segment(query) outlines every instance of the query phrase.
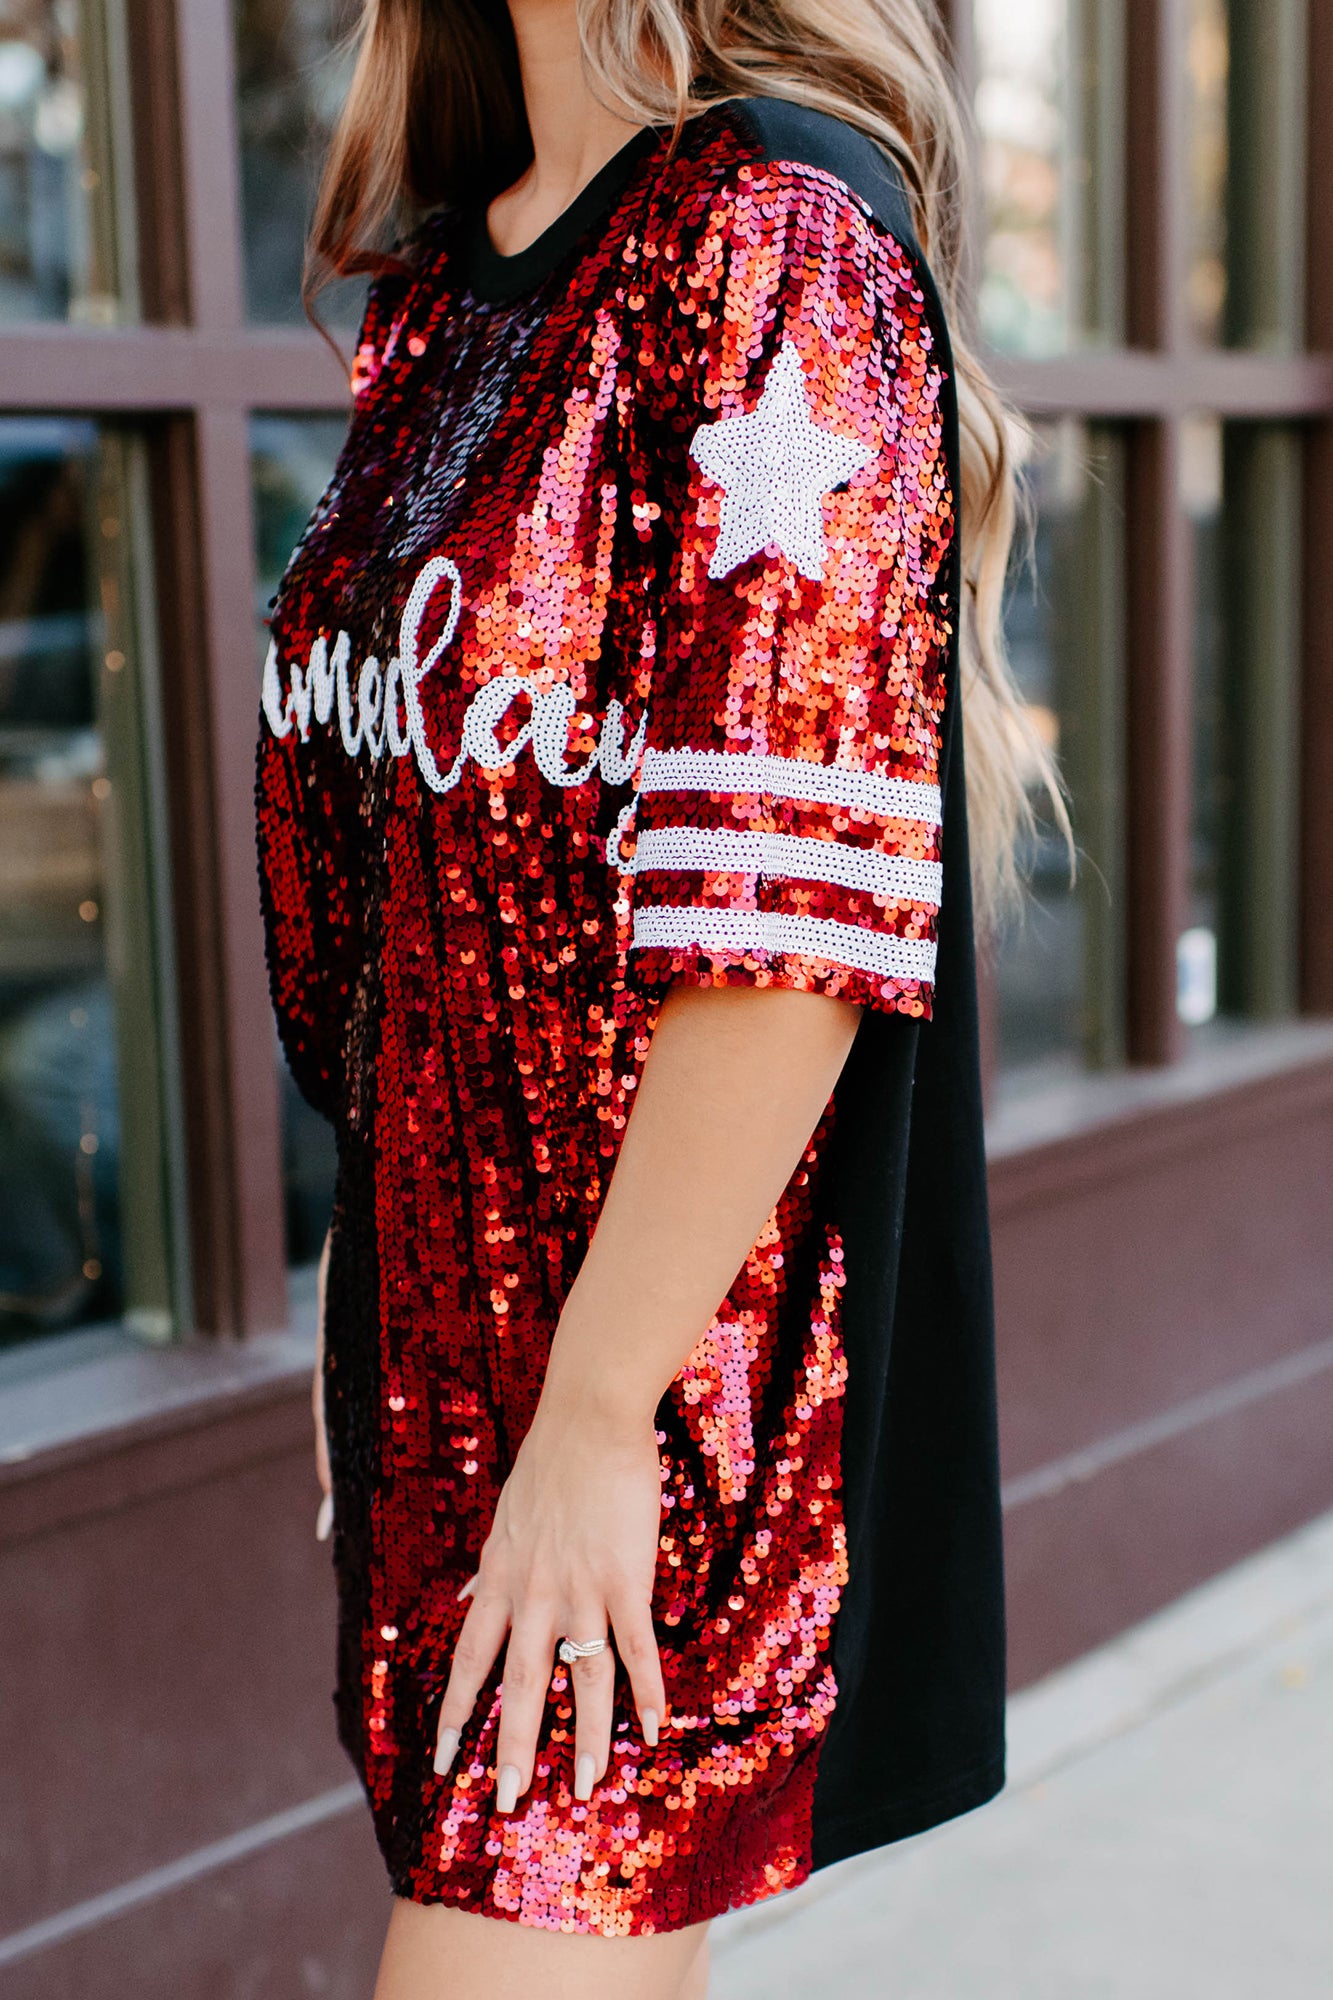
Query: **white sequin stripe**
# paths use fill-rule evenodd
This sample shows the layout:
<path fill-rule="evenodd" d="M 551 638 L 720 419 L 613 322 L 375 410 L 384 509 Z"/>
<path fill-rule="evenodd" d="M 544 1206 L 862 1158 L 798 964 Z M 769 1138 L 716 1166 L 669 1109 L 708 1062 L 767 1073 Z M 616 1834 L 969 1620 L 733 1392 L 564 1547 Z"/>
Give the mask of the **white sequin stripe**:
<path fill-rule="evenodd" d="M 942 864 L 913 857 L 887 854 L 835 840 L 739 829 L 674 826 L 640 832 L 633 858 L 632 870 L 732 871 L 831 884 L 866 893 L 884 895 L 938 907 L 941 899 Z"/>
<path fill-rule="evenodd" d="M 939 786 L 873 773 L 842 765 L 824 765 L 805 759 L 736 752 L 679 749 L 659 751 L 645 750 L 640 792 L 693 791 L 766 795 L 789 801 L 822 803 L 917 821 L 936 827 L 941 823 L 941 796 Z"/>
<path fill-rule="evenodd" d="M 934 941 L 902 938 L 836 920 L 761 911 L 701 909 L 687 906 L 643 907 L 634 914 L 632 949 L 698 947 L 704 950 L 743 950 L 802 954 L 887 977 L 930 981 L 934 975 L 936 948 Z"/>

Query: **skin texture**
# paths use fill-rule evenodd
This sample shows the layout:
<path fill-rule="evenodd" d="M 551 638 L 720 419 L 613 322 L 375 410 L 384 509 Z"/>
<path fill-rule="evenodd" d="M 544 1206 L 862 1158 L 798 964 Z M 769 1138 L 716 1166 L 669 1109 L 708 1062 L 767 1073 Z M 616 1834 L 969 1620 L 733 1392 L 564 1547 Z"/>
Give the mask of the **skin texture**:
<path fill-rule="evenodd" d="M 662 1510 L 654 1415 L 660 1397 L 697 1343 L 785 1187 L 828 1100 L 856 1033 L 860 1010 L 850 1002 L 787 989 L 677 987 L 665 998 L 594 1240 L 560 1317 L 537 1413 L 497 1505 L 441 1707 L 437 1769 L 445 1768 L 491 1665 L 504 1652 L 497 1806 L 511 1810 L 529 1782 L 558 1637 L 611 1637 L 628 1673 L 644 1731 L 653 1742 L 666 1704 L 649 1604 Z M 395 1901 L 374 2000 L 573 2000 L 705 2000 L 708 1925 L 629 1939 L 551 1933 L 451 1908 Z M 536 154 L 531 169 L 492 204 L 488 220 L 497 250 L 512 255 L 540 234 L 636 128 L 590 95 L 579 60 L 575 0 L 510 0 Z M 586 1797 L 609 1763 L 613 1654 L 576 1664 L 576 1791 Z M 314 1387 L 317 1471 L 325 1499 L 319 1527 L 327 1532 L 329 1477 L 321 1398 L 326 1244 L 319 1275 L 321 1361 Z"/>

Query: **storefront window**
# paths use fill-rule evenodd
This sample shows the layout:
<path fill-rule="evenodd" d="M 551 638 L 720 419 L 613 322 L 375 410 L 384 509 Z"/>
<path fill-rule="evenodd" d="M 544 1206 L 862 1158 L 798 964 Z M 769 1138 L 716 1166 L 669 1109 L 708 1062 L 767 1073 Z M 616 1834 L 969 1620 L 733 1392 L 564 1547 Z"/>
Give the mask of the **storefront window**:
<path fill-rule="evenodd" d="M 112 76 L 124 87 L 123 65 L 107 63 L 121 24 L 113 0 L 105 8 L 79 4 L 79 0 L 0 0 L 0 321 L 71 319 L 97 324 L 125 317 L 133 273 L 125 203 L 116 199 L 117 162 L 123 151 L 123 114 Z"/>
<path fill-rule="evenodd" d="M 1192 530 L 1195 596 L 1193 647 L 1193 785 L 1189 921 L 1178 946 L 1178 1006 L 1183 1021 L 1197 1027 L 1213 1019 L 1218 1010 L 1218 949 L 1221 924 L 1225 829 L 1233 805 L 1232 750 L 1226 666 L 1222 523 L 1223 462 L 1221 425 L 1202 417 L 1185 424 L 1182 436 L 1182 498 Z"/>
<path fill-rule="evenodd" d="M 1031 563 L 1017 562 L 1007 602 L 1006 629 L 1013 671 L 1039 734 L 1057 760 L 1066 784 L 1078 855 L 1078 877 L 1071 883 L 1067 844 L 1047 801 L 1038 793 L 1035 840 L 1021 859 L 1032 885 L 1023 912 L 999 939 L 994 958 L 1000 1062 L 1006 1089 L 1023 1089 L 1047 1075 L 1120 1060 L 1123 975 L 1118 941 L 1123 911 L 1119 892 L 1121 712 L 1119 453 L 1116 440 L 1072 421 L 1040 429 L 1029 474 L 1036 508 Z"/>
<path fill-rule="evenodd" d="M 342 418 L 259 416 L 252 420 L 252 471 L 256 527 L 256 562 L 261 654 L 268 641 L 263 622 L 286 562 L 330 476 L 346 425 Z M 335 1165 L 332 1132 L 326 1121 L 305 1104 L 279 1054 L 282 1101 L 283 1164 L 288 1260 L 297 1265 L 317 1259 L 329 1218 Z"/>
<path fill-rule="evenodd" d="M 361 12 L 355 0 L 241 0 L 237 10 L 237 58 L 245 266 L 250 318 L 265 323 L 290 323 L 302 319 L 300 289 L 304 244 L 320 162 L 350 77 L 351 57 L 346 38 Z M 323 295 L 320 311 L 328 325 L 354 326 L 365 287 L 358 281 L 334 285 Z"/>
<path fill-rule="evenodd" d="M 1189 201 L 1188 315 L 1194 338 L 1213 345 L 1222 339 L 1227 299 L 1228 42 L 1228 0 L 1189 0 L 1186 63 L 1188 90 L 1187 158 Z"/>
<path fill-rule="evenodd" d="M 91 593 L 96 535 L 97 436 L 93 426 L 74 419 L 0 419 L 0 1340 L 119 1314 L 123 1293 L 115 1028 L 107 964 L 107 812 L 110 790 L 99 718 L 102 625 Z"/>

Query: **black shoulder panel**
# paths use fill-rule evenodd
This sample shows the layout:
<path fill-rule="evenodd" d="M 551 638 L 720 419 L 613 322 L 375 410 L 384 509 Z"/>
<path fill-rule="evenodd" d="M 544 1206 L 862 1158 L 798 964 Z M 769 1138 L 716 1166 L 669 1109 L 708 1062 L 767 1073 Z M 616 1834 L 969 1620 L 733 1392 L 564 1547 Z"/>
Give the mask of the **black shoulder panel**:
<path fill-rule="evenodd" d="M 919 256 L 906 189 L 896 167 L 868 136 L 835 117 L 780 98 L 729 99 L 724 108 L 752 134 L 762 149 L 764 159 L 809 167 L 835 176 L 867 203 L 879 222 L 905 247 Z"/>

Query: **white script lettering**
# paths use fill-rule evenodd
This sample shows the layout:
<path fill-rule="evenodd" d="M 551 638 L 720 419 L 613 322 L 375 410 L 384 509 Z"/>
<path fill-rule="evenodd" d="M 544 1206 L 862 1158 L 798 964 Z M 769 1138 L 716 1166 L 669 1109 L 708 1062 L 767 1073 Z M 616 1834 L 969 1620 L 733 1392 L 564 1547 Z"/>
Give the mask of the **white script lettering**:
<path fill-rule="evenodd" d="M 356 758 L 364 746 L 375 761 L 387 750 L 394 759 L 412 753 L 423 781 L 436 793 L 445 794 L 457 784 L 468 760 L 488 769 L 509 767 L 529 745 L 542 777 L 560 788 L 585 784 L 598 769 L 604 781 L 616 786 L 630 782 L 643 752 L 648 721 L 645 713 L 627 743 L 623 705 L 609 700 L 595 750 L 578 766 L 568 764 L 569 727 L 579 705 L 573 688 L 563 681 L 544 689 L 526 675 L 496 675 L 478 689 L 464 712 L 461 740 L 451 764 L 442 770 L 427 736 L 419 690 L 444 653 L 456 631 L 461 605 L 461 576 L 454 561 L 439 556 L 426 563 L 414 581 L 400 620 L 397 654 L 385 666 L 370 654 L 353 677 L 349 634 L 339 630 L 331 645 L 323 632 L 312 643 L 306 667 L 293 663 L 285 696 L 281 685 L 276 641 L 270 643 L 264 666 L 261 708 L 274 737 L 285 738 L 295 725 L 302 741 L 307 741 L 312 723 L 328 728 L 336 705 L 339 737 L 346 756 Z M 445 585 L 450 599 L 439 634 L 423 658 L 419 652 L 421 630 L 433 600 Z M 507 744 L 500 743 L 497 729 L 519 696 L 527 696 L 532 710 Z"/>

